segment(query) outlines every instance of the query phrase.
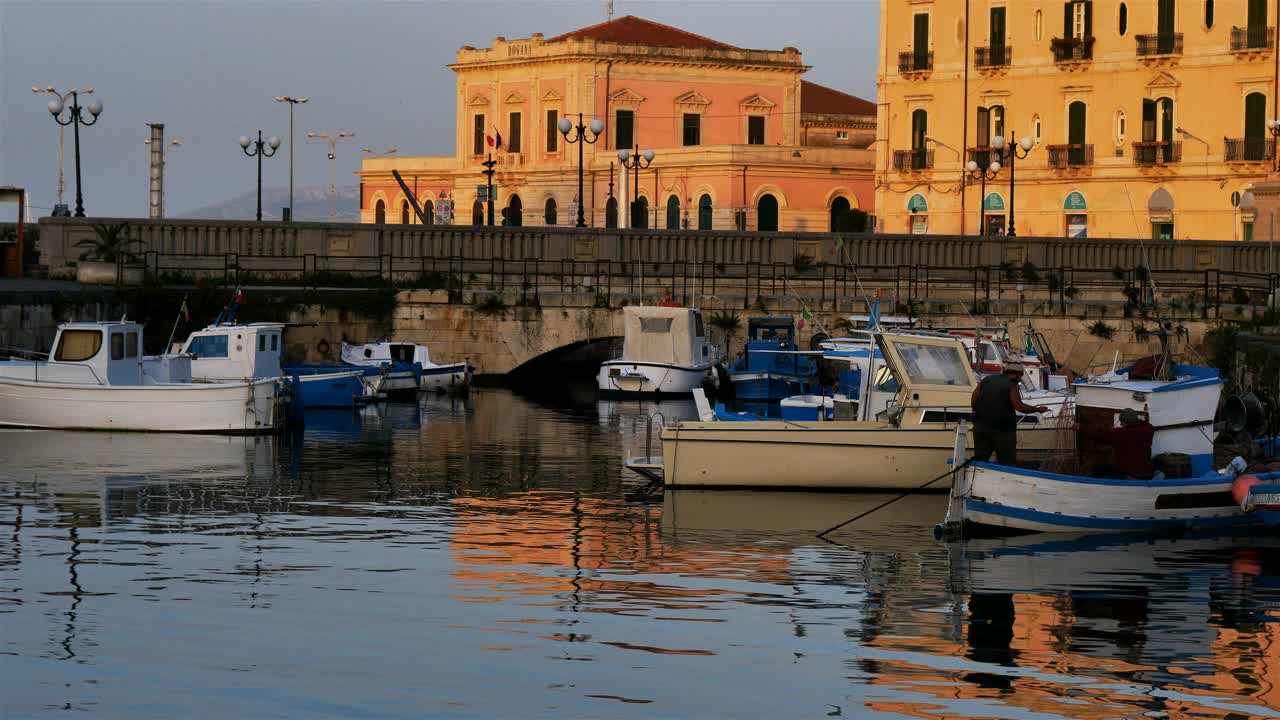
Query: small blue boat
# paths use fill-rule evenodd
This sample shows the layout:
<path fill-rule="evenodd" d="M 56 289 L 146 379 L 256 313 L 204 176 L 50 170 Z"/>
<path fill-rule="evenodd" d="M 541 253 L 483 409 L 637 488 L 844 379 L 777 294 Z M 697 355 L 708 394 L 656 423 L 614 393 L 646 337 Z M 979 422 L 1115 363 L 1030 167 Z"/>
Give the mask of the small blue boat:
<path fill-rule="evenodd" d="M 795 346 L 795 322 L 789 317 L 751 317 L 748 321 L 748 337 L 744 350 L 727 369 L 734 396 L 738 401 L 775 403 L 787 397 L 809 393 L 817 383 L 817 366 Z"/>
<path fill-rule="evenodd" d="M 370 394 L 365 385 L 371 382 L 375 382 L 380 374 L 377 368 L 356 368 L 314 365 L 289 366 L 282 369 L 285 375 L 297 378 L 301 404 L 305 408 L 352 408 Z"/>

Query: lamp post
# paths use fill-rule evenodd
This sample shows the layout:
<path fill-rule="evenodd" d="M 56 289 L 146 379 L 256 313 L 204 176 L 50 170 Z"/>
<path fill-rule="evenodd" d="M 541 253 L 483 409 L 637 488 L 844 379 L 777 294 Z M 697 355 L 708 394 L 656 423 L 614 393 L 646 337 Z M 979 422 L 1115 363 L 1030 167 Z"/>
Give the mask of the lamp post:
<path fill-rule="evenodd" d="M 979 235 L 986 235 L 985 218 L 985 202 L 986 196 L 985 187 L 987 180 L 994 180 L 1001 169 L 1000 161 L 993 161 L 986 167 L 980 167 L 976 161 L 970 160 L 966 165 L 970 180 L 980 180 L 981 186 L 979 208 Z"/>
<path fill-rule="evenodd" d="M 645 150 L 642 157 L 637 144 L 634 151 L 623 148 L 617 151 L 622 170 L 630 169 L 634 170 L 634 198 L 631 204 L 631 220 L 628 226 L 633 228 L 638 224 L 639 176 L 640 169 L 648 167 L 652 162 L 656 154 L 652 149 Z M 643 222 L 647 223 L 647 213 Z"/>
<path fill-rule="evenodd" d="M 329 220 L 332 224 L 335 219 L 335 178 L 334 163 L 336 155 L 336 145 L 339 140 L 356 137 L 354 132 L 344 131 L 333 134 L 311 132 L 305 133 L 308 139 L 316 138 L 328 140 L 330 147 L 328 154 L 330 173 L 330 186 L 329 191 L 330 207 Z"/>
<path fill-rule="evenodd" d="M 262 131 L 258 129 L 258 136 L 256 141 L 251 140 L 248 136 L 240 136 L 239 144 L 246 155 L 250 157 L 257 157 L 257 207 L 256 218 L 259 223 L 262 219 L 262 158 L 267 157 L 273 157 L 280 144 L 280 138 L 271 135 L 265 142 L 262 138 Z M 248 149 L 251 145 L 255 147 L 252 152 Z M 271 152 L 266 152 L 269 146 Z"/>
<path fill-rule="evenodd" d="M 152 137 L 143 140 L 144 144 L 151 147 L 152 164 L 151 168 L 150 209 L 150 218 L 164 218 L 164 171 L 167 164 L 166 156 L 167 148 L 174 148 L 181 147 L 183 143 L 180 139 L 174 138 L 168 144 L 163 143 L 163 124 L 151 123 Z"/>
<path fill-rule="evenodd" d="M 1267 129 L 1273 138 L 1273 143 L 1276 143 L 1276 138 L 1280 138 L 1280 120 L 1272 118 L 1267 120 L 1265 124 Z M 1276 153 L 1273 146 L 1273 154 L 1275 160 L 1274 169 L 1280 173 L 1280 153 Z"/>
<path fill-rule="evenodd" d="M 58 162 L 58 177 L 56 189 L 56 197 L 54 211 L 55 216 L 59 214 L 59 209 L 65 214 L 65 207 L 63 203 L 64 181 L 63 169 L 64 141 L 65 128 L 59 123 Z M 32 93 L 52 95 L 65 103 L 66 100 L 75 89 L 66 93 L 58 93 L 53 86 L 38 87 L 32 86 Z M 82 94 L 93 94 L 93 87 L 77 91 Z"/>
<path fill-rule="evenodd" d="M 85 217 L 82 198 L 81 167 L 79 141 L 79 128 L 82 124 L 87 127 L 95 124 L 103 110 L 103 103 L 96 98 L 92 99 L 85 108 L 92 116 L 92 120 L 84 120 L 82 113 L 82 109 L 78 101 L 79 90 L 73 90 L 69 92 L 71 99 L 71 106 L 67 108 L 62 97 L 48 101 L 47 107 L 56 122 L 63 127 L 69 125 L 73 127 L 73 140 L 75 160 L 76 186 L 76 204 L 75 217 Z M 63 109 L 68 109 L 66 120 L 62 118 Z"/>
<path fill-rule="evenodd" d="M 289 191 L 288 220 L 292 220 L 292 213 L 294 197 L 293 168 L 294 166 L 292 149 L 294 144 L 294 106 L 308 102 L 309 98 L 305 97 L 278 96 L 273 99 L 277 102 L 284 102 L 289 104 L 289 138 L 290 142 L 289 149 Z"/>
<path fill-rule="evenodd" d="M 1238 207 L 1241 215 L 1241 231 L 1242 240 L 1249 241 L 1253 240 L 1252 219 L 1252 215 L 1256 206 L 1256 199 L 1254 195 L 1251 191 L 1246 191 L 1240 195 Z M 1246 222 L 1246 216 L 1249 216 L 1249 222 Z"/>
<path fill-rule="evenodd" d="M 1010 193 L 1009 212 L 1009 225 L 1006 235 L 1010 237 L 1016 236 L 1015 217 L 1015 166 L 1017 160 L 1026 159 L 1034 145 L 1033 140 L 1029 137 L 1024 137 L 1016 143 L 1012 140 L 1014 136 L 1012 132 L 1008 141 L 1001 135 L 992 139 L 992 145 L 999 159 L 1004 160 L 1010 171 L 1009 178 Z"/>
<path fill-rule="evenodd" d="M 588 127 L 583 125 L 583 114 L 579 112 L 579 119 L 576 129 L 569 117 L 562 118 L 557 125 L 567 144 L 577 144 L 579 149 L 578 168 L 578 195 L 577 222 L 576 227 L 586 227 L 584 216 L 584 145 L 589 143 L 594 144 L 603 130 L 603 121 L 594 118 L 590 123 L 589 128 L 592 135 L 589 139 L 586 135 Z M 572 138 L 569 134 L 571 130 L 576 130 Z"/>

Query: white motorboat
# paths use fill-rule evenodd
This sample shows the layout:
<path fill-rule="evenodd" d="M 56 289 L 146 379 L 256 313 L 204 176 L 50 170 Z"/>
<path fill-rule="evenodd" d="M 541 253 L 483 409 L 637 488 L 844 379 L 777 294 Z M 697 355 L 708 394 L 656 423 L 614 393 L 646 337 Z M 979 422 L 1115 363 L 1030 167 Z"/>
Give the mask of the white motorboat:
<path fill-rule="evenodd" d="M 624 308 L 624 342 L 621 356 L 602 363 L 597 376 L 598 389 L 604 394 L 665 395 L 690 395 L 695 388 L 700 388 L 709 377 L 714 377 L 714 367 L 719 358 L 718 351 L 707 341 L 701 311 L 692 308 L 659 306 L 629 306 Z"/>
<path fill-rule="evenodd" d="M 428 348 L 424 345 L 404 342 L 383 342 L 360 344 L 348 344 L 344 342 L 341 348 L 341 360 L 348 365 L 368 367 L 381 367 L 386 369 L 380 390 L 391 394 L 417 391 L 446 392 L 464 392 L 468 390 L 475 370 L 467 360 L 455 363 L 437 364 L 431 361 Z"/>
<path fill-rule="evenodd" d="M 277 431 L 277 392 L 275 379 L 218 383 L 193 383 L 190 377 L 172 376 L 182 372 L 183 361 L 171 362 L 163 368 L 171 375 L 163 383 L 144 370 L 141 324 L 125 322 L 71 323 L 60 325 L 48 361 L 0 361 L 0 425 L 41 428 L 168 432 L 195 432 L 253 434 Z"/>

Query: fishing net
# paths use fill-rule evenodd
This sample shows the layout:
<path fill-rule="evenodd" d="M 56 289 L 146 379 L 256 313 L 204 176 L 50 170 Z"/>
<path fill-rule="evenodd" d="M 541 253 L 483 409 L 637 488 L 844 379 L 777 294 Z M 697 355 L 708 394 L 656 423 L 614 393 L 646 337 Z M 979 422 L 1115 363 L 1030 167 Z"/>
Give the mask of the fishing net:
<path fill-rule="evenodd" d="M 1080 474 L 1081 466 L 1076 443 L 1076 417 L 1073 403 L 1065 405 L 1056 420 L 1056 426 L 1054 444 L 1042 465 L 1041 469 L 1047 472 L 1066 474 Z"/>

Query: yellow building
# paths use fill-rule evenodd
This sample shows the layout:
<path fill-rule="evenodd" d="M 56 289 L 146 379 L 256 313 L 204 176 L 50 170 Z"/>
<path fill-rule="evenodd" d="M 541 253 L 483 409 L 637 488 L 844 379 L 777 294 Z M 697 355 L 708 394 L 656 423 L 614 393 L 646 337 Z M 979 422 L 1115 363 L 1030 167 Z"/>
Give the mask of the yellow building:
<path fill-rule="evenodd" d="M 943 234 L 1008 233 L 1022 236 L 1249 240 L 1255 212 L 1238 207 L 1238 198 L 1275 167 L 1276 71 L 1274 0 L 881 0 L 876 204 L 880 231 Z M 1010 148 L 994 152 L 995 137 L 1029 139 L 1025 160 L 1010 158 Z M 990 178 L 993 160 L 1002 162 L 990 180 L 974 177 L 984 170 Z"/>
<path fill-rule="evenodd" d="M 456 139 L 452 156 L 365 159 L 360 173 L 362 222 L 417 223 L 405 193 L 391 174 L 397 170 L 432 221 L 484 225 L 487 208 L 478 199 L 483 161 L 493 158 L 497 224 L 573 226 L 577 221 L 579 151 L 584 152 L 584 224 L 597 227 L 628 226 L 630 202 L 636 202 L 635 227 L 823 231 L 855 221 L 858 208 L 870 214 L 873 202 L 875 104 L 802 79 L 807 68 L 798 49 L 764 50 L 740 48 L 665 25 L 629 16 L 548 38 L 538 33 L 522 39 L 495 38 L 492 48 L 462 47 L 452 68 L 456 75 Z M 598 118 L 601 131 L 594 143 L 574 147 L 556 128 L 561 119 L 578 126 L 580 113 L 585 125 Z M 636 175 L 620 170 L 619 149 L 655 150 L 656 157 Z M 441 198 L 452 201 L 453 217 L 432 215 Z"/>

